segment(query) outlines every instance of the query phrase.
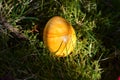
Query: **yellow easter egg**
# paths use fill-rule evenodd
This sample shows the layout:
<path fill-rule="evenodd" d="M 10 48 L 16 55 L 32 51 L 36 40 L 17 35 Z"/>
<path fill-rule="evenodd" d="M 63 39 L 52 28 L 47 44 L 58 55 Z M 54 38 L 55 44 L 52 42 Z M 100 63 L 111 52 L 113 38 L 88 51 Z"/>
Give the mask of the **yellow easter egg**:
<path fill-rule="evenodd" d="M 76 41 L 76 35 L 74 30 L 71 24 L 64 19 L 64 18 L 58 16 L 54 16 L 56 17 L 51 18 L 47 23 L 44 29 L 43 36 L 43 40 L 45 45 L 53 55 L 60 57 L 64 57 L 68 55 L 72 52 L 75 47 Z"/>

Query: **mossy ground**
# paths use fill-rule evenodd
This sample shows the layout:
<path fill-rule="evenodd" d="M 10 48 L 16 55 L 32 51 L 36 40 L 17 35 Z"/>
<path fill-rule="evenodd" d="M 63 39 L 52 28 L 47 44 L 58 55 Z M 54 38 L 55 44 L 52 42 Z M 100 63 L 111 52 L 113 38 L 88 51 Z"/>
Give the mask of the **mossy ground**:
<path fill-rule="evenodd" d="M 120 51 L 119 53 L 120 45 L 120 27 L 119 29 L 120 23 L 120 6 L 119 8 L 120 1 L 118 0 L 115 1 L 111 0 L 70 0 L 49 0 L 51 1 L 43 0 L 15 0 L 17 1 L 9 0 L 4 0 L 0 1 L 0 15 L 4 16 L 9 23 L 10 24 L 15 27 L 19 29 L 28 39 L 27 41 L 18 39 L 15 37 L 13 37 L 9 31 L 5 29 L 1 22 L 0 27 L 0 79 L 5 80 L 24 80 L 78 80 L 116 80 L 120 75 Z M 77 41 L 76 47 L 72 54 L 64 58 L 57 58 L 52 56 L 49 51 L 45 47 L 42 39 L 43 31 L 44 28 L 46 23 L 51 17 L 55 16 L 57 16 L 55 15 L 64 17 L 65 19 L 71 23 L 75 30 L 76 31 Z M 35 29 L 36 27 L 38 31 L 33 30 Z"/>

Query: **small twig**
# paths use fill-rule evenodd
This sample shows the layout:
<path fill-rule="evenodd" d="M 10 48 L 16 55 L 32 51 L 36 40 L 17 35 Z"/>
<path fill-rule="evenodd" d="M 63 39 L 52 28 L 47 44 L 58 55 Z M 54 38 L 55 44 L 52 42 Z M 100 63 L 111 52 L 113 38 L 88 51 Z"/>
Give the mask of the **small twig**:
<path fill-rule="evenodd" d="M 25 40 L 28 40 L 28 38 L 24 35 L 21 33 L 20 32 L 18 29 L 9 24 L 3 16 L 0 16 L 0 24 L 3 26 L 5 26 L 3 27 L 13 33 L 13 35 L 16 39 L 17 38 Z"/>

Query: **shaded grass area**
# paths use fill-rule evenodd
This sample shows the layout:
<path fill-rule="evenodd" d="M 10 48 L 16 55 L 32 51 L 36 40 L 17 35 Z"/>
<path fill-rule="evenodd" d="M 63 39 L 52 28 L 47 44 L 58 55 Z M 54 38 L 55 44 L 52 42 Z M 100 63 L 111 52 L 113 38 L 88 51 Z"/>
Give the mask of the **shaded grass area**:
<path fill-rule="evenodd" d="M 12 36 L 8 30 L 4 29 L 4 26 L 0 25 L 0 29 L 4 31 L 4 33 L 0 31 L 0 79 L 14 80 L 18 79 L 23 80 L 23 79 L 28 80 L 101 80 L 115 80 L 120 74 L 119 65 L 120 67 L 119 50 L 120 46 L 119 41 L 120 43 L 119 34 L 120 34 L 119 29 L 120 24 L 119 17 L 120 17 L 119 0 L 115 2 L 115 1 L 110 0 L 102 1 L 104 0 L 99 1 L 91 0 L 74 0 L 76 1 L 69 0 L 71 1 L 63 0 L 52 0 L 48 2 L 47 0 L 40 0 L 42 1 L 36 0 L 32 1 L 26 0 L 16 1 L 8 0 L 4 0 L 0 2 L 2 6 L 0 8 L 1 10 L 0 15 L 2 15 L 6 17 L 7 21 L 15 27 L 17 27 L 23 33 L 28 37 L 29 41 L 22 41 L 18 39 L 12 37 Z M 64 58 L 57 58 L 51 55 L 49 51 L 45 47 L 42 40 L 42 35 L 44 27 L 46 23 L 51 17 L 55 16 L 57 15 L 61 16 L 65 18 L 72 24 L 76 31 L 77 41 L 76 47 L 72 54 Z M 37 30 L 40 32 L 32 32 L 30 31 L 34 29 L 35 25 L 37 25 Z"/>
<path fill-rule="evenodd" d="M 106 57 L 110 57 L 110 59 L 106 60 L 101 62 L 101 65 L 104 69 L 105 70 L 102 75 L 102 77 L 103 75 L 102 80 L 108 80 L 106 79 L 113 80 L 114 80 L 118 78 L 119 75 L 120 77 L 120 60 L 119 56 L 120 52 L 119 53 L 120 46 L 119 41 L 120 43 L 120 30 L 119 32 L 120 28 L 120 20 L 119 22 L 120 14 L 120 10 L 119 5 L 120 1 L 118 0 L 114 1 L 110 0 L 103 1 L 105 0 L 100 0 L 102 1 L 98 1 L 98 10 L 101 10 L 101 15 L 102 19 L 101 17 L 96 24 L 97 24 L 98 28 L 96 30 L 98 38 L 97 36 L 97 38 L 101 39 L 103 41 L 103 45 L 108 49 L 109 49 L 110 52 L 109 53 L 104 55 L 103 57 L 105 58 Z"/>

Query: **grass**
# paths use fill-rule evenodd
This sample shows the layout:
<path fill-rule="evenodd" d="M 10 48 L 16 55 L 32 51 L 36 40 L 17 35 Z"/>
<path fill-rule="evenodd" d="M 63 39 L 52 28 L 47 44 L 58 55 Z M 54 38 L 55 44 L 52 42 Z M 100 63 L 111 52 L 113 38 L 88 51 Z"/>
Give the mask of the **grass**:
<path fill-rule="evenodd" d="M 119 27 L 120 23 L 119 19 L 120 15 L 120 10 L 118 7 L 120 2 L 119 1 L 115 2 L 111 0 L 110 2 L 101 0 L 102 1 L 96 0 L 74 0 L 76 1 L 70 0 L 71 1 L 63 0 L 52 0 L 48 2 L 45 0 L 19 0 L 15 1 L 11 0 L 4 0 L 0 1 L 0 15 L 4 16 L 9 23 L 15 27 L 17 27 L 22 33 L 26 35 L 29 40 L 30 41 L 25 41 L 14 38 L 8 30 L 4 29 L 4 25 L 0 24 L 0 30 L 5 31 L 0 33 L 0 79 L 14 80 L 71 80 L 115 80 L 120 75 L 119 64 L 120 59 L 119 58 L 119 47 L 120 49 L 119 40 L 120 42 L 119 35 Z M 76 32 L 77 40 L 76 47 L 72 54 L 64 58 L 58 58 L 51 56 L 49 51 L 46 49 L 42 40 L 42 35 L 44 27 L 46 23 L 51 17 L 56 16 L 56 15 L 64 17 L 64 18 L 72 24 Z M 32 33 L 31 31 L 36 24 L 38 26 L 37 28 L 40 32 L 34 32 Z M 112 76 L 111 77 L 113 71 L 114 75 Z M 106 8 L 106 10 L 103 9 Z M 117 52 L 117 57 L 116 55 Z"/>

